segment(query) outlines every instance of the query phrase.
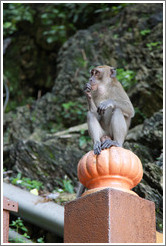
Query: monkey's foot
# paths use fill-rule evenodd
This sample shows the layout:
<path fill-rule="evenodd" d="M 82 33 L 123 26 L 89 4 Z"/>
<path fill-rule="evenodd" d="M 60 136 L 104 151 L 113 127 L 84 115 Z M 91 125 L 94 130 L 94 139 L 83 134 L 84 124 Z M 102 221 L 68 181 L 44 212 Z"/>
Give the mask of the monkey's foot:
<path fill-rule="evenodd" d="M 103 150 L 109 148 L 112 146 L 120 147 L 120 146 L 117 142 L 110 139 L 106 139 L 103 143 L 102 141 L 101 148 Z"/>
<path fill-rule="evenodd" d="M 95 155 L 99 155 L 101 152 L 101 143 L 102 142 L 98 141 L 94 144 L 93 150 L 94 148 L 94 153 Z"/>

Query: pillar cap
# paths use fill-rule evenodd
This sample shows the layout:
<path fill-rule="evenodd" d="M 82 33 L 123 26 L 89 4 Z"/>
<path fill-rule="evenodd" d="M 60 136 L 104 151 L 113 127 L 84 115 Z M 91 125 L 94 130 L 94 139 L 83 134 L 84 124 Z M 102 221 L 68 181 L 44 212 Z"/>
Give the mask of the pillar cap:
<path fill-rule="evenodd" d="M 143 170 L 141 162 L 139 158 L 132 151 L 125 149 L 121 147 L 116 147 L 112 146 L 111 148 L 101 151 L 100 155 L 95 155 L 93 151 L 86 153 L 79 162 L 77 172 L 78 170 L 78 176 L 79 180 L 85 187 L 89 189 L 98 190 L 108 187 L 122 190 L 130 193 L 134 193 L 131 189 L 137 185 L 141 181 L 143 174 Z"/>

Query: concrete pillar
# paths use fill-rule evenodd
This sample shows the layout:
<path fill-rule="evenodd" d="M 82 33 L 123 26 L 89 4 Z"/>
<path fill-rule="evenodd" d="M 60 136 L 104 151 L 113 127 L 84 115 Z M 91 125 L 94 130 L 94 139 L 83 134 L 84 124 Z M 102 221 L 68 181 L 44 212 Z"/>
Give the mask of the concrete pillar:
<path fill-rule="evenodd" d="M 155 207 L 154 203 L 148 200 L 143 199 L 138 196 L 117 189 L 111 188 L 105 188 L 105 189 L 98 191 L 75 200 L 70 202 L 65 205 L 65 214 L 64 237 L 64 242 L 67 243 L 156 243 L 155 212 Z"/>

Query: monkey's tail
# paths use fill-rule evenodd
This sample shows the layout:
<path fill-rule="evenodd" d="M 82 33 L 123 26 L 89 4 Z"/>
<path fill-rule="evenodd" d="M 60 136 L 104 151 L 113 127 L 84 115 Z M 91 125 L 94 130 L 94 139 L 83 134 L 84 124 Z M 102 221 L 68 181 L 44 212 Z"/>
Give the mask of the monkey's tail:
<path fill-rule="evenodd" d="M 76 198 L 77 196 L 77 198 L 81 197 L 81 196 L 85 190 L 86 189 L 80 182 L 77 190 Z"/>

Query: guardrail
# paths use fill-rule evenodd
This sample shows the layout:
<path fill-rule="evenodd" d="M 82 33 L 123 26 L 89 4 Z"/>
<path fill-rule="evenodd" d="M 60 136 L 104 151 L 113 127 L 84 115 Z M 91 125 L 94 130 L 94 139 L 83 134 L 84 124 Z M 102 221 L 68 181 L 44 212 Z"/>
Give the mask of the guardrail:
<path fill-rule="evenodd" d="M 26 191 L 15 186 L 10 184 L 4 183 L 3 184 L 3 194 L 7 197 L 13 201 L 17 202 L 19 205 L 19 210 L 17 213 L 13 211 L 11 212 L 21 217 L 27 221 L 36 225 L 53 233 L 62 237 L 63 237 L 64 223 L 64 208 L 61 206 L 51 201 L 45 203 L 41 200 L 45 201 L 43 197 L 36 196 L 27 191 Z"/>

